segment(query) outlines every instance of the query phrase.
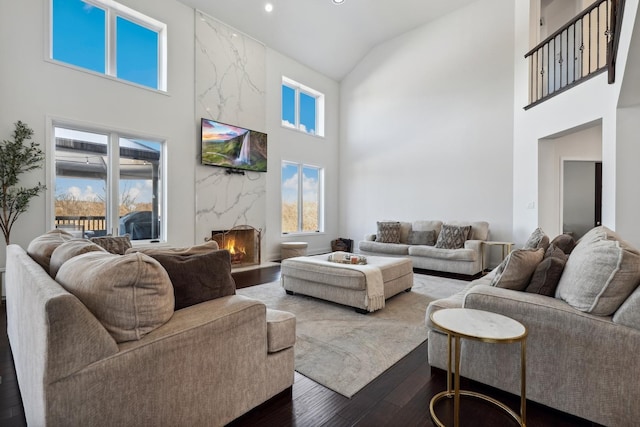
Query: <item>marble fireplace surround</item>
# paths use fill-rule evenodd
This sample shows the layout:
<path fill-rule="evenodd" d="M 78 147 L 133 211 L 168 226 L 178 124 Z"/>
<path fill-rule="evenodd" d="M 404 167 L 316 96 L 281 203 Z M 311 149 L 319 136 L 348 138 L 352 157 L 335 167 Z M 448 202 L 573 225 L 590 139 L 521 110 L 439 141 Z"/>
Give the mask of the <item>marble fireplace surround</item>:
<path fill-rule="evenodd" d="M 205 118 L 260 131 L 266 131 L 266 49 L 264 45 L 200 11 L 195 10 L 195 110 L 194 125 L 198 127 L 197 135 L 200 136 L 200 119 Z M 261 231 L 266 229 L 266 173 L 248 172 L 244 175 L 226 173 L 224 168 L 201 165 L 200 152 L 200 141 L 195 141 L 198 145 L 198 157 L 194 159 L 195 169 L 196 214 L 195 227 L 196 236 L 201 239 L 211 238 L 211 230 L 229 230 L 243 224 L 250 224 Z M 264 239 L 260 239 L 260 246 L 265 244 Z"/>

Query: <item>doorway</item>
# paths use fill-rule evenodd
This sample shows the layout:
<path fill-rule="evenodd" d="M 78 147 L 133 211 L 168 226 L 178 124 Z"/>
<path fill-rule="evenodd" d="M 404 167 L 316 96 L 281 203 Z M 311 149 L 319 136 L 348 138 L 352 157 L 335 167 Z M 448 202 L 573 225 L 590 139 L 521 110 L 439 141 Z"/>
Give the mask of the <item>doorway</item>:
<path fill-rule="evenodd" d="M 572 235 L 577 240 L 593 227 L 601 225 L 602 217 L 602 161 L 576 160 L 563 160 L 562 189 L 562 222 L 561 229 L 563 233 Z"/>

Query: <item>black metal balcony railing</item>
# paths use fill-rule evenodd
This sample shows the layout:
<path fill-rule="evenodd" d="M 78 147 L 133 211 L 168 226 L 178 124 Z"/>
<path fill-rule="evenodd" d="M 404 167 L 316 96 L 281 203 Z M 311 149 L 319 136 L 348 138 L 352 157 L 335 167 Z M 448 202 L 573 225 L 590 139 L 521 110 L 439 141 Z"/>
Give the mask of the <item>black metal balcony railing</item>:
<path fill-rule="evenodd" d="M 530 81 L 529 86 L 529 105 L 524 108 L 529 108 L 577 84 L 609 69 L 609 83 L 613 82 L 615 74 L 615 59 L 624 4 L 624 0 L 597 0 L 574 19 L 548 37 L 525 55 L 529 62 Z"/>

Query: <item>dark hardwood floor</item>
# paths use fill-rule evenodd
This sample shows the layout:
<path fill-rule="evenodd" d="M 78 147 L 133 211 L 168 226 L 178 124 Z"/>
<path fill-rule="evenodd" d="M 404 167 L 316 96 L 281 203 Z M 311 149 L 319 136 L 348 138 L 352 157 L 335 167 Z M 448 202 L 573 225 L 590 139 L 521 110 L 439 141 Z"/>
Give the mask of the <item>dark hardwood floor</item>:
<path fill-rule="evenodd" d="M 228 427 L 258 426 L 433 426 L 429 411 L 429 402 L 432 396 L 446 388 L 446 373 L 438 369 L 431 369 L 427 362 L 427 347 L 425 342 L 350 399 L 344 397 L 297 373 L 292 390 L 282 393 L 231 423 Z M 0 319 L 0 426 L 26 426 L 6 330 L 6 309 L 3 302 Z M 463 399 L 461 407 L 461 424 L 468 426 L 508 426 L 515 425 L 514 421 L 502 412 L 482 401 L 474 399 Z M 527 426 L 594 426 L 592 423 L 528 401 L 527 406 Z M 237 287 L 240 288 L 277 280 L 280 274 L 280 266 L 275 266 L 256 270 L 234 273 Z M 517 411 L 520 398 L 463 378 L 462 387 L 487 394 L 502 401 Z M 437 407 L 438 416 L 448 425 L 452 425 L 451 402 L 447 400 L 440 402 Z"/>

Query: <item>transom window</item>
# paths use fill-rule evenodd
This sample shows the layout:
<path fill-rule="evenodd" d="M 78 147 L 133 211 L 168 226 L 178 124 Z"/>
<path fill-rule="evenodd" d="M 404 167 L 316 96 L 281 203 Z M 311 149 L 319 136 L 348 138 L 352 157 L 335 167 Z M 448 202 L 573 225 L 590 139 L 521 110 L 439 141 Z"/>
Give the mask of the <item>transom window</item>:
<path fill-rule="evenodd" d="M 162 190 L 162 162 L 163 142 L 107 131 L 99 131 L 54 125 L 55 151 L 55 174 L 53 180 L 55 199 L 55 227 L 70 228 L 85 237 L 129 234 L 132 240 L 162 239 L 164 224 L 162 220 L 165 200 Z"/>
<path fill-rule="evenodd" d="M 82 68 L 155 89 L 166 90 L 166 25 L 111 0 L 51 0 L 51 59 Z"/>
<path fill-rule="evenodd" d="M 294 81 L 286 77 L 282 77 L 282 125 L 289 128 L 295 129 L 313 135 L 324 136 L 324 95 L 319 92 Z"/>
<path fill-rule="evenodd" d="M 282 204 L 282 234 L 317 232 L 323 231 L 322 218 L 322 191 L 323 169 L 318 167 L 285 161 L 282 163 L 281 178 Z"/>

